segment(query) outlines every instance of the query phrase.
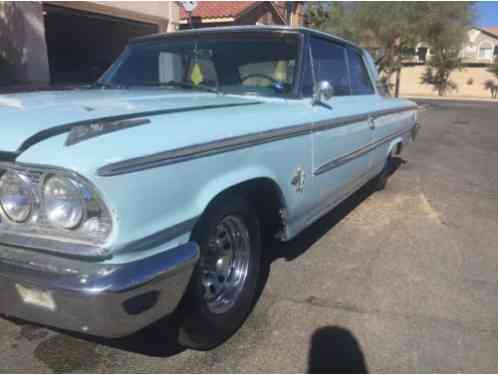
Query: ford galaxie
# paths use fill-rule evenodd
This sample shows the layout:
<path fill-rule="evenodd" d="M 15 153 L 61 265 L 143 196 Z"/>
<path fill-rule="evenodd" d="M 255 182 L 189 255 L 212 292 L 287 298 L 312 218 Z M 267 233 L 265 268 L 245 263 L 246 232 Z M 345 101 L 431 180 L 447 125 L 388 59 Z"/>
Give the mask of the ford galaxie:
<path fill-rule="evenodd" d="M 235 27 L 185 31 L 135 38 L 95 85 L 77 90 L 0 95 L 1 136 L 0 141 L 0 314 L 102 337 L 122 337 L 139 330 L 165 316 L 180 312 L 179 341 L 189 347 L 206 350 L 224 341 L 240 327 L 255 303 L 268 239 L 288 241 L 368 182 L 379 189 L 384 188 L 393 156 L 415 137 L 418 128 L 416 105 L 410 101 L 391 98 L 384 94 L 372 59 L 366 51 L 342 39 L 312 30 L 277 27 Z"/>

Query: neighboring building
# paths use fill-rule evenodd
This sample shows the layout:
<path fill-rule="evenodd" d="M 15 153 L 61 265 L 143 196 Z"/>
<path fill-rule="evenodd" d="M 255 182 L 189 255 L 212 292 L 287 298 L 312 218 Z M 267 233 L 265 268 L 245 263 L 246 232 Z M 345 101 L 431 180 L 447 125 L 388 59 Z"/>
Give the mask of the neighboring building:
<path fill-rule="evenodd" d="M 468 32 L 467 41 L 465 42 L 460 54 L 462 61 L 465 65 L 485 65 L 493 63 L 498 55 L 498 27 L 492 27 L 484 28 L 472 27 Z M 431 58 L 431 52 L 430 48 L 427 44 L 422 42 L 417 45 L 415 48 L 404 50 L 403 63 L 411 63 L 422 64 Z"/>
<path fill-rule="evenodd" d="M 474 27 L 468 31 L 468 40 L 465 44 L 461 53 L 462 61 L 467 64 L 489 64 L 494 62 L 494 60 L 498 54 L 498 27 L 480 28 Z"/>
<path fill-rule="evenodd" d="M 250 25 L 260 24 L 265 25 L 288 25 L 296 27 L 303 25 L 304 15 L 304 6 L 303 2 L 295 2 L 247 1 L 200 1 L 190 16 L 183 8 L 180 11 L 180 24 L 182 29 L 194 27 L 194 28 L 219 26 Z"/>
<path fill-rule="evenodd" d="M 84 83 L 93 81 L 114 61 L 130 38 L 158 32 L 174 31 L 178 28 L 179 16 L 179 5 L 172 1 L 137 1 L 133 2 L 117 1 L 108 2 L 100 1 L 80 1 L 70 2 L 48 1 L 46 2 L 0 2 L 0 85 L 24 83 L 46 84 L 50 82 L 55 84 L 64 83 Z"/>

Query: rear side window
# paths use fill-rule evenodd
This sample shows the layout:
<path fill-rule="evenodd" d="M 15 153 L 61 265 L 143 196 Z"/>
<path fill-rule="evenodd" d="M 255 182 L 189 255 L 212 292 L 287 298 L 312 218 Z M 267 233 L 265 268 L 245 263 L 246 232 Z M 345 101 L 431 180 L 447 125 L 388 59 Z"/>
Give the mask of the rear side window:
<path fill-rule="evenodd" d="M 353 95 L 369 95 L 374 94 L 374 89 L 372 85 L 362 57 L 359 53 L 353 50 L 348 49 L 348 56 L 350 68 L 351 80 L 351 87 Z"/>
<path fill-rule="evenodd" d="M 346 61 L 346 49 L 339 45 L 324 39 L 312 37 L 310 43 L 313 61 L 313 66 L 315 71 L 315 75 L 318 82 L 323 80 L 328 81 L 333 85 L 334 91 L 334 96 L 340 96 L 351 95 L 351 91 L 347 66 Z"/>

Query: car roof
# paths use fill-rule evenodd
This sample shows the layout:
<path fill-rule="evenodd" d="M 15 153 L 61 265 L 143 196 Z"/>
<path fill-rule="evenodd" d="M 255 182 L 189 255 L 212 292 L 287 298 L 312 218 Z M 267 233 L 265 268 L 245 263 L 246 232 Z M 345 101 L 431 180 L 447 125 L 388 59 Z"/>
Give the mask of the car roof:
<path fill-rule="evenodd" d="M 180 37 L 185 37 L 190 35 L 194 35 L 214 33 L 228 33 L 251 32 L 280 33 L 285 33 L 308 34 L 314 35 L 354 47 L 354 48 L 361 49 L 359 46 L 349 41 L 328 33 L 322 32 L 314 29 L 303 27 L 296 27 L 273 25 L 246 25 L 242 26 L 234 26 L 214 27 L 183 30 L 174 32 L 153 34 L 135 38 L 130 40 L 131 43 L 137 43 L 151 41 L 165 40 Z"/>

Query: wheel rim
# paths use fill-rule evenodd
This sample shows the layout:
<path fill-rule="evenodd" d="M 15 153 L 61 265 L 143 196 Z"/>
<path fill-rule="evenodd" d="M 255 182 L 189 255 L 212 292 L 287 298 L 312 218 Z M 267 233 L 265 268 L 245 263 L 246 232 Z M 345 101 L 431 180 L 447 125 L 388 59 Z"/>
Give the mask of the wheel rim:
<path fill-rule="evenodd" d="M 222 219 L 217 225 L 210 237 L 207 251 L 202 255 L 200 260 L 201 280 L 203 288 L 203 297 L 210 312 L 217 314 L 223 313 L 227 311 L 235 305 L 243 289 L 247 276 L 249 266 L 250 252 L 250 238 L 248 230 L 243 220 L 239 216 L 229 215 Z"/>

